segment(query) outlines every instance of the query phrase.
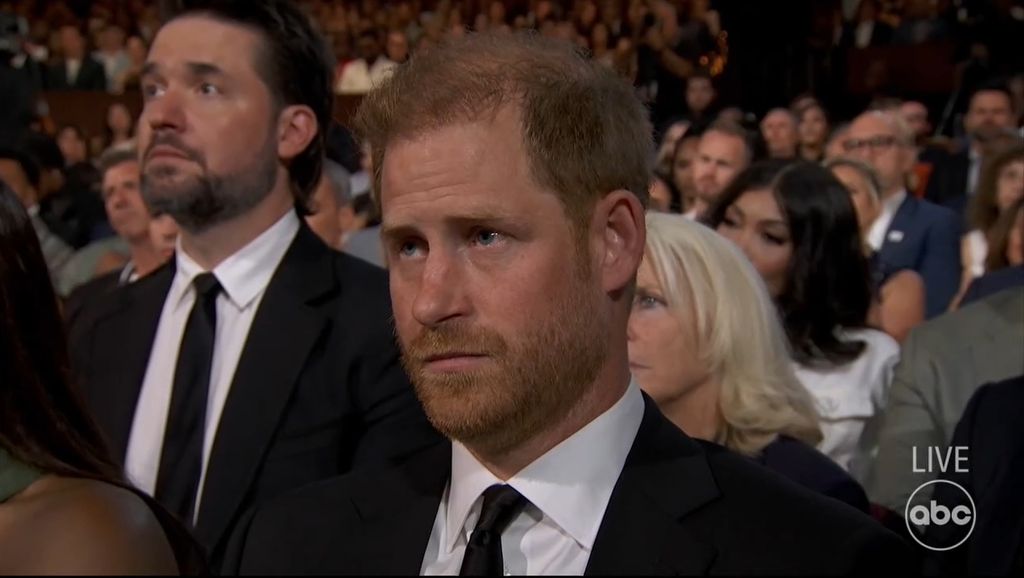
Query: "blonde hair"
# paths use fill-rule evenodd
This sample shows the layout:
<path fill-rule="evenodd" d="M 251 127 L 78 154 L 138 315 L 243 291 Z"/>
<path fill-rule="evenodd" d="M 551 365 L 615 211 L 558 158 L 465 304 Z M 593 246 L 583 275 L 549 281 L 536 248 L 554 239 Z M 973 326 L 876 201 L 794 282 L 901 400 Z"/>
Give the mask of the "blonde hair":
<path fill-rule="evenodd" d="M 714 441 L 742 454 L 755 455 L 782 434 L 814 446 L 823 439 L 813 399 L 795 375 L 788 350 L 787 341 L 775 308 L 760 277 L 742 254 L 726 240 L 707 227 L 677 215 L 649 213 L 647 217 L 647 245 L 645 254 L 661 285 L 668 306 L 682 319 L 691 318 L 696 326 L 698 356 L 719 385 L 719 410 L 722 422 Z"/>

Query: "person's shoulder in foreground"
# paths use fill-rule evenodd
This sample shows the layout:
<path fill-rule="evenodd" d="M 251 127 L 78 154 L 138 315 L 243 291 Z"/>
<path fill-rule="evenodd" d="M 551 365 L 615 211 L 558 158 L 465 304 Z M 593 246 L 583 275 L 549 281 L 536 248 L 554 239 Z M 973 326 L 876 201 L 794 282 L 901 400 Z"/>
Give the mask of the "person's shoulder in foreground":
<path fill-rule="evenodd" d="M 819 574 L 832 575 L 883 571 L 911 572 L 913 563 L 907 544 L 865 515 L 838 501 L 812 493 L 756 464 L 715 444 L 689 439 L 648 403 L 645 418 L 605 515 L 587 569 L 588 574 L 630 573 Z M 232 539 L 227 570 L 241 574 L 418 573 L 434 517 L 450 472 L 450 445 L 444 444 L 418 454 L 400 466 L 376 472 L 358 472 L 299 489 L 248 515 Z M 625 552 L 609 563 L 608 551 Z"/>

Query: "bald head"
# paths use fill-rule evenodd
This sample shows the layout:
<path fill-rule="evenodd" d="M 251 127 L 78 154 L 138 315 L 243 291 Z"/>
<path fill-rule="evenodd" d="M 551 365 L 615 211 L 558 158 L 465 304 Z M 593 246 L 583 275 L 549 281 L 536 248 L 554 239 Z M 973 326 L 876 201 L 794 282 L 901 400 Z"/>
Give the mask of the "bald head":
<path fill-rule="evenodd" d="M 904 188 L 906 176 L 913 166 L 914 159 L 910 129 L 898 113 L 879 111 L 871 111 L 861 115 L 852 122 L 844 144 L 848 154 L 869 164 L 877 173 L 882 186 L 883 197 L 889 197 Z"/>
<path fill-rule="evenodd" d="M 797 156 L 798 136 L 798 120 L 788 109 L 776 108 L 766 114 L 761 123 L 761 130 L 770 156 L 774 158 L 793 158 Z"/>

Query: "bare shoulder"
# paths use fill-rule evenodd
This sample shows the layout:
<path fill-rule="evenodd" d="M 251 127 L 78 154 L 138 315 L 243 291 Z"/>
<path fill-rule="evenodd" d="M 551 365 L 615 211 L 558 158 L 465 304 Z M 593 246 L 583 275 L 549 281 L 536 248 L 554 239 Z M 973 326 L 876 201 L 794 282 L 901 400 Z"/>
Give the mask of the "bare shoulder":
<path fill-rule="evenodd" d="M 143 500 L 128 490 L 99 481 L 56 477 L 49 477 L 39 483 L 30 496 L 25 496 L 23 506 L 34 515 L 20 523 L 21 535 L 31 540 L 33 555 L 26 559 L 25 573 L 177 574 L 178 570 L 171 547 L 157 518 Z"/>

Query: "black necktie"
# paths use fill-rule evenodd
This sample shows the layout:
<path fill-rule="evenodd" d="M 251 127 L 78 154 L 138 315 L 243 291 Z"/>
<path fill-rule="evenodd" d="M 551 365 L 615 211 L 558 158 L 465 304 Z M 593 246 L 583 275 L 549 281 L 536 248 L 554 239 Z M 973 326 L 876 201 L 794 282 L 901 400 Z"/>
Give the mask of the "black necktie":
<path fill-rule="evenodd" d="M 511 486 L 496 484 L 485 490 L 482 511 L 466 548 L 459 576 L 500 576 L 504 575 L 501 534 L 524 507 L 529 502 Z"/>
<path fill-rule="evenodd" d="M 193 518 L 195 501 L 201 471 L 207 402 L 213 354 L 216 323 L 216 299 L 222 288 L 213 273 L 201 273 L 192 281 L 196 292 L 195 303 L 188 317 L 176 364 L 171 400 L 159 468 L 155 497 L 166 507 L 179 516 L 180 520 L 191 527 Z"/>

